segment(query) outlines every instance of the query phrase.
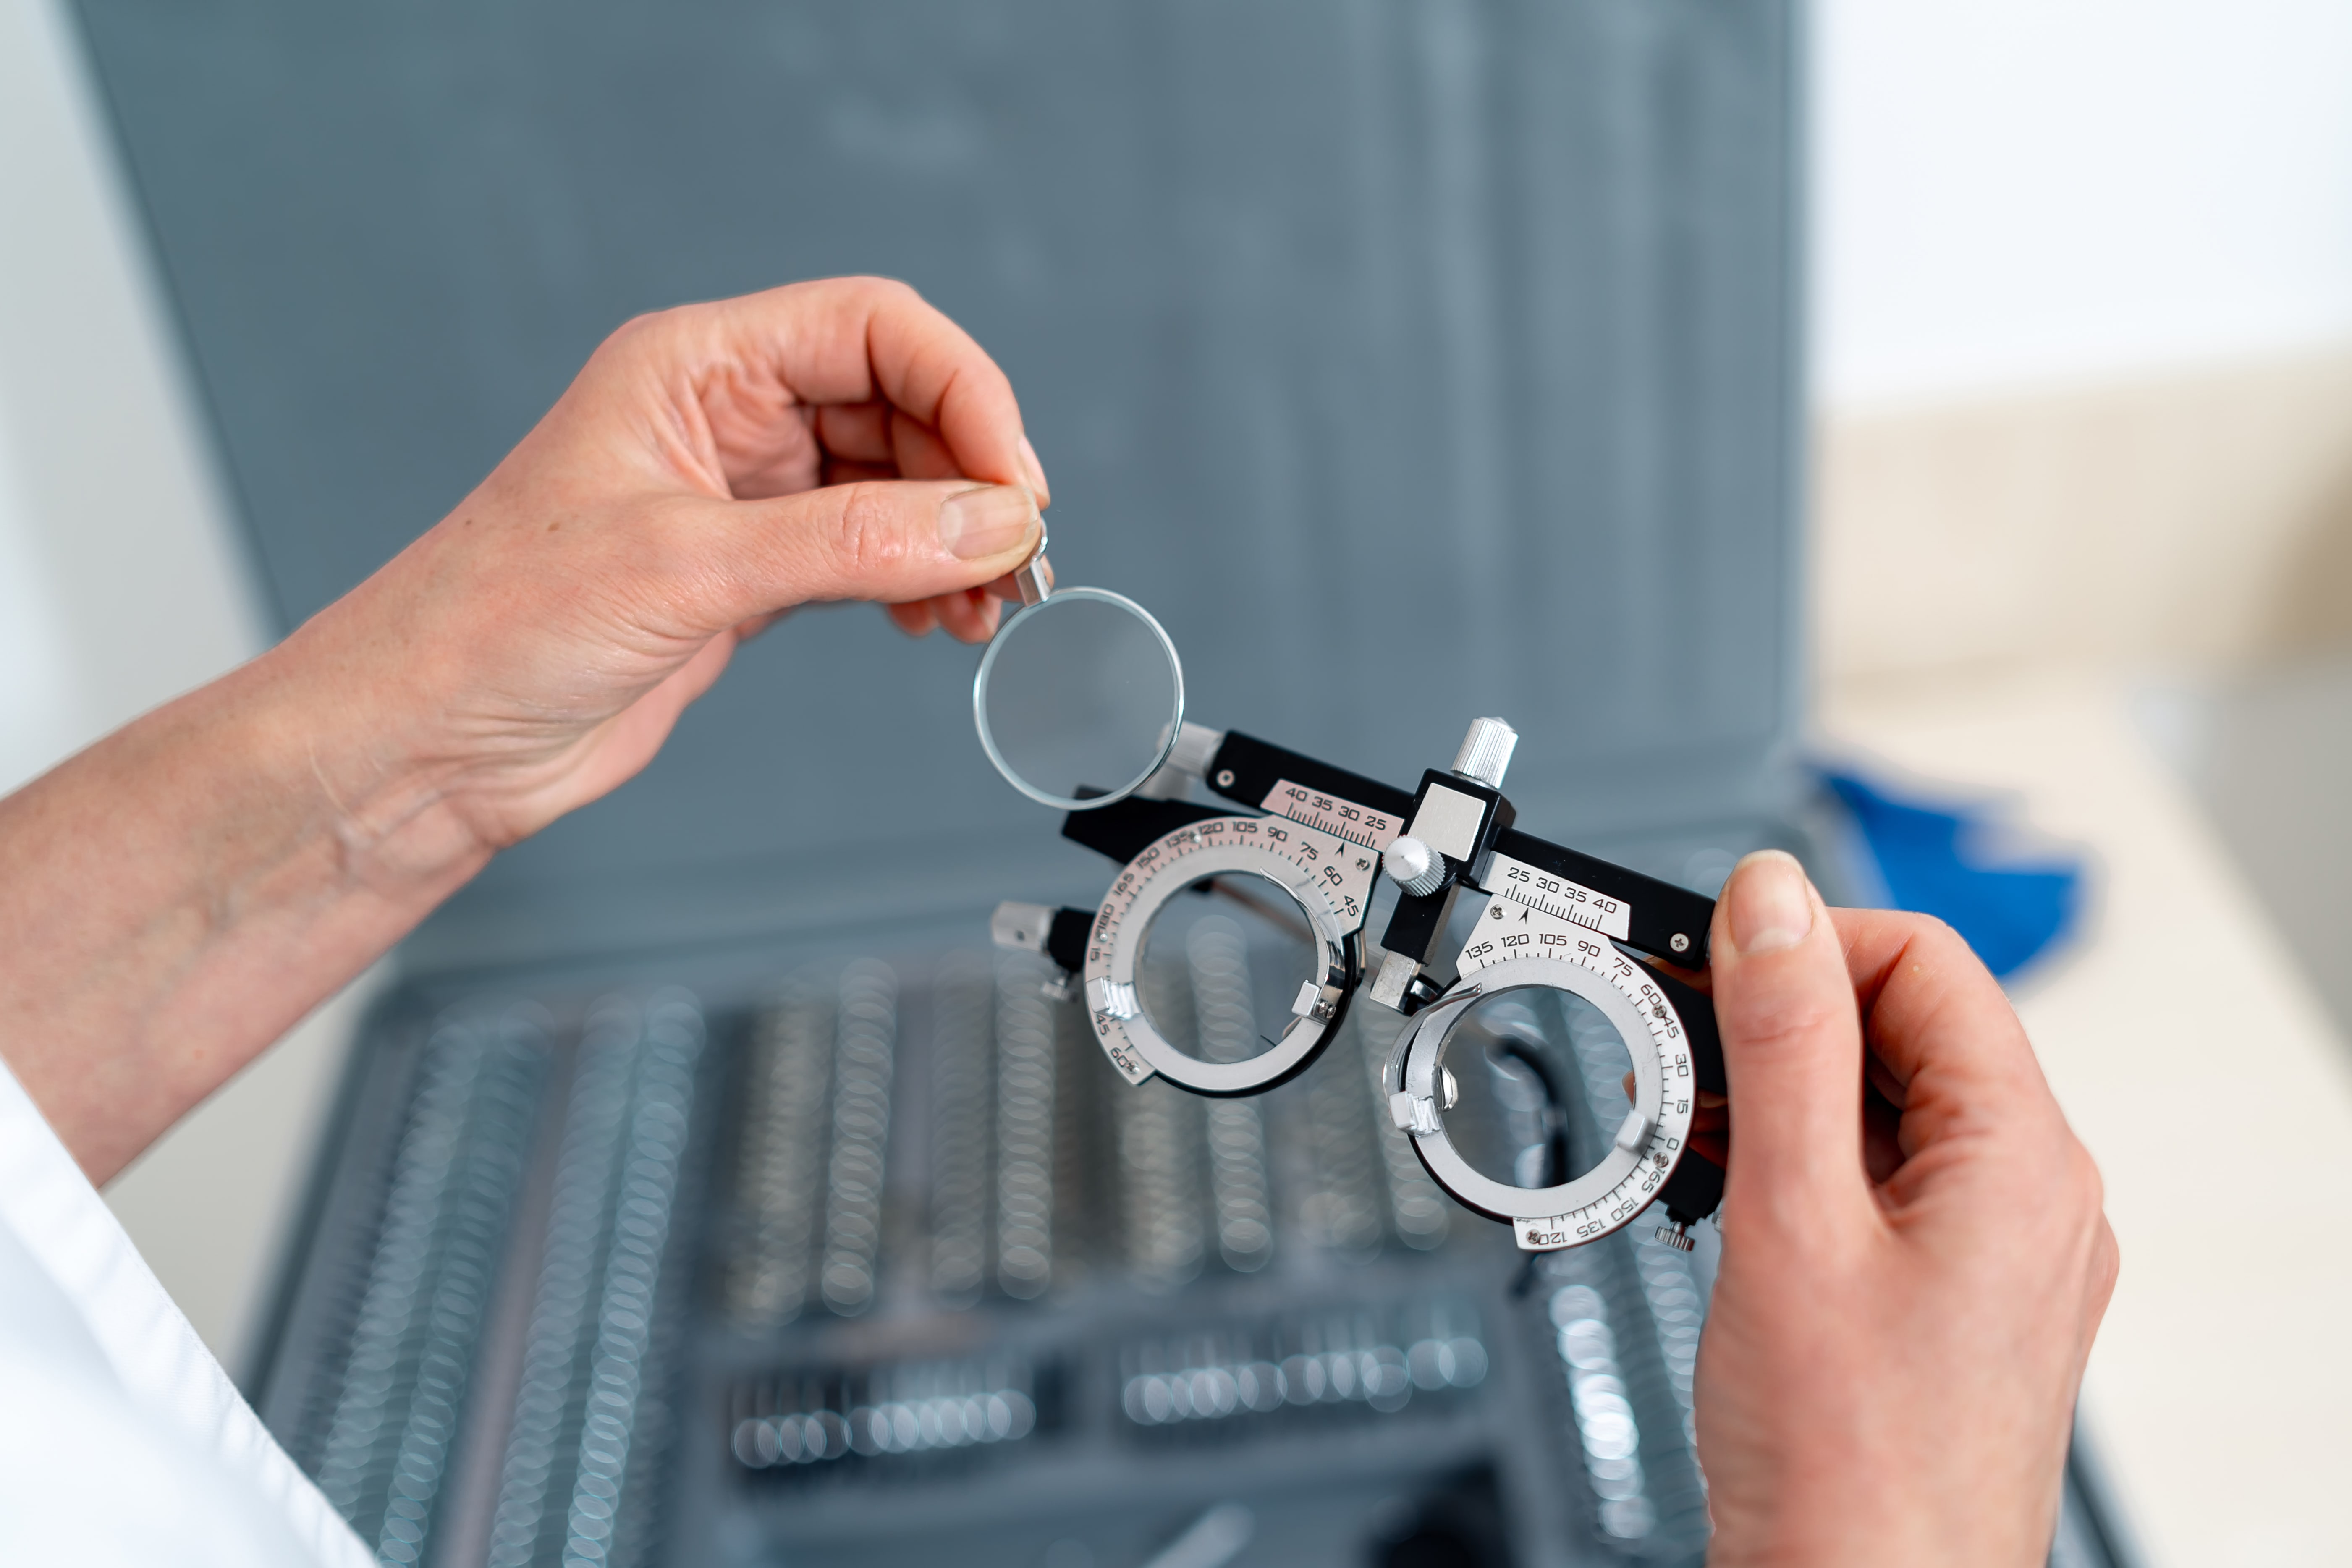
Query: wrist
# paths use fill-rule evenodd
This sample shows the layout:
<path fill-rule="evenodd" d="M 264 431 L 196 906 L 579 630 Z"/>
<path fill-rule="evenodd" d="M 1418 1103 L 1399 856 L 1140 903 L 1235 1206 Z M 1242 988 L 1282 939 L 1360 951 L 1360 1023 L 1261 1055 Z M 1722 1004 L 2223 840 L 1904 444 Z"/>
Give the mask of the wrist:
<path fill-rule="evenodd" d="M 461 808 L 464 766 L 437 735 L 439 716 L 425 682 L 385 682 L 328 652 L 307 626 L 223 682 L 221 689 L 266 776 L 289 806 L 291 821 L 313 855 L 324 858 L 333 881 L 399 906 L 421 901 L 420 915 L 478 871 L 498 848 Z"/>
<path fill-rule="evenodd" d="M 0 803 L 0 1051 L 93 1181 L 104 1182 L 189 1109 L 400 938 L 488 857 L 439 805 L 430 771 L 370 759 L 371 706 L 320 700 L 327 679 L 304 675 L 302 661 L 266 657 L 144 717 Z"/>
<path fill-rule="evenodd" d="M 1897 1563 L 1920 1568 L 2041 1568 L 2056 1523 L 2056 1489 L 2021 1486 L 2010 1477 L 1967 1486 L 1930 1458 L 1899 1467 L 1885 1469 L 1866 1462 L 1856 1466 L 1851 1484 L 1776 1489 L 1769 1500 L 1723 1495 L 1730 1489 L 1717 1487 L 1713 1503 L 1715 1531 L 1706 1555 L 1710 1568 L 1864 1568 Z"/>

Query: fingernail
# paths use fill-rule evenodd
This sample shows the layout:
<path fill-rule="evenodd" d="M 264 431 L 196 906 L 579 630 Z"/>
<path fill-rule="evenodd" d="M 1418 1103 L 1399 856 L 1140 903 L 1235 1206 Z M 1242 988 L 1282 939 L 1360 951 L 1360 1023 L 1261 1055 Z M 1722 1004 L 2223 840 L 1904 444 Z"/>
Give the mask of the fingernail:
<path fill-rule="evenodd" d="M 1736 950 L 1744 956 L 1790 949 L 1804 939 L 1812 927 L 1813 910 L 1809 881 L 1798 860 L 1782 850 L 1766 850 L 1750 854 L 1736 868 L 1727 888 L 1729 934 Z"/>
<path fill-rule="evenodd" d="M 1050 505 L 1050 488 L 1041 463 L 1033 445 L 1024 434 L 1019 440 L 1019 447 L 1028 479 L 1040 507 Z"/>
<path fill-rule="evenodd" d="M 1034 540 L 1042 526 L 1035 503 L 1026 487 L 1009 485 L 975 488 L 952 494 L 941 504 L 939 524 L 941 544 L 959 558 L 976 559 L 1007 553 Z"/>

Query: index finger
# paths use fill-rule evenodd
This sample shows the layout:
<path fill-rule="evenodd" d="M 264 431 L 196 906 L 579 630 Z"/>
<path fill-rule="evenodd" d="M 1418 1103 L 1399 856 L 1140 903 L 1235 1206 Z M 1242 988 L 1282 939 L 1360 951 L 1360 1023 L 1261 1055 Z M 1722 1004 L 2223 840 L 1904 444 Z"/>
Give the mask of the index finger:
<path fill-rule="evenodd" d="M 1932 917 L 1894 911 L 1839 909 L 1832 910 L 1860 1006 L 1866 1045 L 1899 1088 L 1904 1115 L 1901 1139 L 1906 1154 L 1938 1137 L 1979 1125 L 2013 1125 L 2020 1110 L 2055 1107 L 2023 1025 L 1999 984 L 1958 933 Z"/>
<path fill-rule="evenodd" d="M 813 407 L 883 401 L 939 434 L 961 476 L 1002 485 L 1029 482 L 1020 447 L 1023 427 L 1017 401 L 1005 374 L 969 334 L 903 282 L 876 278 L 845 278 L 795 284 L 726 301 L 719 307 L 730 346 L 743 362 L 764 372 L 793 402 Z"/>

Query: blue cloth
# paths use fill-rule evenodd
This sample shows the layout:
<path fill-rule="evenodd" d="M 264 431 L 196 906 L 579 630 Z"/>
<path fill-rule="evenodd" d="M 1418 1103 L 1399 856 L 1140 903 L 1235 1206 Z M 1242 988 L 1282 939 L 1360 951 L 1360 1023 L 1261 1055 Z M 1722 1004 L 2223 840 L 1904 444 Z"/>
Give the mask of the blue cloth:
<path fill-rule="evenodd" d="M 1898 799 L 1882 787 L 1852 773 L 1826 772 L 1823 779 L 1845 808 L 1866 847 L 1893 908 L 1935 915 L 1953 927 L 1998 978 L 2009 978 L 2068 934 L 2083 913 L 2084 866 L 2081 855 L 2046 847 L 2027 859 L 1993 852 L 2002 826 L 1990 805 Z"/>

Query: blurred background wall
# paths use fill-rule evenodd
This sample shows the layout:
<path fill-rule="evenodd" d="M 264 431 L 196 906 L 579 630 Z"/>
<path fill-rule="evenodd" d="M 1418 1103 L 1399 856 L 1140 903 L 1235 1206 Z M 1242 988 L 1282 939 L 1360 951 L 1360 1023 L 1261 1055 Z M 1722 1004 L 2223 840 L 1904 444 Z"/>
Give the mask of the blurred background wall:
<path fill-rule="evenodd" d="M 2140 731 L 2181 776 L 2333 1013 L 2339 1033 L 2352 1031 L 2352 840 L 2340 804 L 2352 796 L 2352 9 L 2332 0 L 1825 0 L 1815 7 L 1814 297 L 1816 667 L 1824 700 L 1897 701 L 1940 688 L 2096 672 L 2129 686 Z"/>
<path fill-rule="evenodd" d="M 48 0 L 7 0 L 0 15 L 0 784 L 12 785 L 110 728 L 251 654 L 261 636 L 229 514 L 139 228 L 116 168 L 102 113 L 83 78 L 62 8 Z"/>
<path fill-rule="evenodd" d="M 1818 382 L 1832 406 L 1845 409 L 2095 380 L 2352 341 L 2352 10 L 2327 0 L 1821 0 L 1814 5 Z"/>
<path fill-rule="evenodd" d="M 0 0 L 0 790 L 9 789 L 145 710 L 243 661 L 261 647 L 262 623 L 202 414 L 114 159 L 102 109 L 93 99 L 62 6 L 50 0 Z M 257 1309 L 363 985 L 329 1005 L 114 1183 L 107 1195 L 163 1280 L 211 1345 L 234 1368 Z"/>
<path fill-rule="evenodd" d="M 1814 269 L 1822 672 L 1832 681 L 1908 676 L 1961 666 L 2048 658 L 2231 660 L 2342 645 L 2352 631 L 2352 10 L 2328 0 L 1827 0 L 1816 9 Z"/>
<path fill-rule="evenodd" d="M 2342 676 L 2352 613 L 2352 10 L 2336 0 L 1826 0 L 1815 8 L 1814 353 L 1818 409 L 1816 663 L 1824 691 L 1891 690 L 2089 664 L 2139 671 L 2147 717 L 2276 906 L 2322 900 L 2316 868 L 2352 868 L 2327 807 L 2352 787 L 2352 679 Z M 11 786 L 134 714 L 250 655 L 260 636 L 226 495 L 95 104 L 57 0 L 0 0 L 0 787 Z M 164 1142 L 109 1194 L 204 1332 L 225 1354 L 236 1352 L 352 998 L 344 998 Z M 2326 984 L 2352 953 L 2352 927 L 2294 921 L 2297 942 Z"/>

